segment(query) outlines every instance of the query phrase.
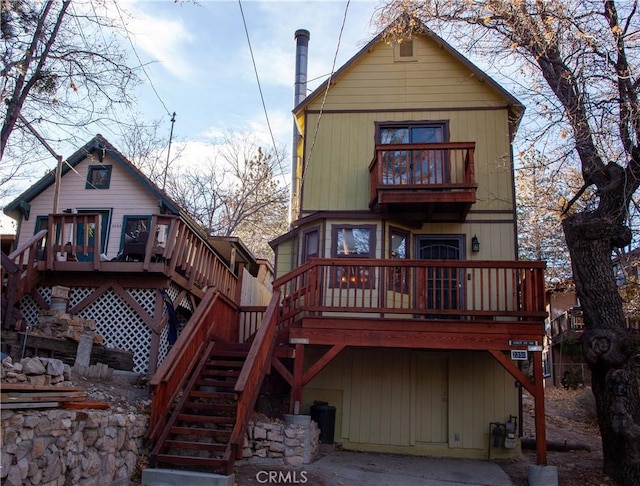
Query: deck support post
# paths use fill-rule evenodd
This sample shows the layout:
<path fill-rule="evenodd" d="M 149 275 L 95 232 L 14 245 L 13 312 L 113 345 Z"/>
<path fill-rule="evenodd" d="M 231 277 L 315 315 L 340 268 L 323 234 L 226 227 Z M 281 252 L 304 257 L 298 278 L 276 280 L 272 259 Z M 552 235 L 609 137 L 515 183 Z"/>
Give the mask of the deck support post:
<path fill-rule="evenodd" d="M 546 448 L 545 406 L 543 376 L 542 355 L 542 351 L 534 351 L 533 357 L 535 388 L 534 400 L 535 408 L 535 427 L 536 439 L 537 461 L 537 465 L 547 465 Z"/>
<path fill-rule="evenodd" d="M 302 399 L 303 377 L 304 353 L 304 344 L 297 343 L 295 346 L 294 369 L 293 378 L 292 403 L 292 413 L 296 415 L 300 414 L 300 407 Z"/>

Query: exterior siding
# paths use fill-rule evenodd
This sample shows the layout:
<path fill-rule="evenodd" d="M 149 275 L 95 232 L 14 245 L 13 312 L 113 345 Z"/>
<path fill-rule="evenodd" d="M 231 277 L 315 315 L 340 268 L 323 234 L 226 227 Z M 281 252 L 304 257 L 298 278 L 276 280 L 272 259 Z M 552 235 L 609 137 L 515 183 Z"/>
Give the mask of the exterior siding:
<path fill-rule="evenodd" d="M 350 448 L 365 450 L 387 450 L 419 454 L 434 452 L 457 456 L 456 449 L 466 456 L 487 457 L 489 422 L 508 422 L 510 415 L 518 416 L 518 388 L 514 386 L 514 379 L 486 352 L 437 352 L 394 349 L 371 349 L 347 348 L 305 387 L 301 413 L 309 413 L 309 407 L 316 401 L 326 401 L 336 407 L 335 441 L 347 444 Z M 307 351 L 307 358 L 318 358 L 320 353 L 311 349 Z M 495 454 L 505 453 L 496 449 Z"/>
<path fill-rule="evenodd" d="M 110 184 L 108 189 L 86 189 L 86 180 L 89 166 L 98 164 L 97 160 L 87 158 L 75 167 L 75 171 L 70 171 L 65 174 L 62 179 L 58 208 L 60 213 L 66 209 L 81 210 L 111 210 L 110 226 L 107 232 L 107 239 L 106 252 L 108 258 L 114 258 L 118 253 L 121 244 L 123 217 L 127 215 L 147 215 L 158 214 L 158 202 L 153 196 L 143 189 L 141 185 L 118 163 L 107 157 L 102 164 L 112 166 L 112 170 Z M 50 186 L 31 202 L 30 219 L 22 222 L 19 234 L 19 242 L 24 242 L 34 234 L 37 216 L 44 216 L 52 213 L 55 186 Z"/>

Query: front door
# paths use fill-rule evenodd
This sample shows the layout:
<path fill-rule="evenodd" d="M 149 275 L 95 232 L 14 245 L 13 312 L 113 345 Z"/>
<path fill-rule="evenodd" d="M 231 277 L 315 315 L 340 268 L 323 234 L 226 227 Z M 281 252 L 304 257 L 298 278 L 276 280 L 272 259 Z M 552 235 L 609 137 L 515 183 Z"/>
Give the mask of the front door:
<path fill-rule="evenodd" d="M 428 313 L 429 317 L 447 317 L 447 311 L 463 308 L 463 288 L 462 269 L 444 264 L 433 267 L 420 268 L 416 285 L 417 305 L 419 309 L 435 310 L 434 314 Z M 424 235 L 417 237 L 416 246 L 416 255 L 417 259 L 436 260 L 461 260 L 463 250 L 463 236 L 430 236 Z M 444 311 L 441 315 L 437 311 Z"/>
<path fill-rule="evenodd" d="M 430 443 L 448 443 L 448 361 L 446 356 L 428 353 L 420 353 L 415 356 L 415 386 L 416 403 L 415 410 L 415 442 Z"/>
<path fill-rule="evenodd" d="M 89 213 L 100 213 L 100 219 L 101 231 L 100 238 L 100 253 L 106 253 L 107 236 L 110 223 L 110 217 L 111 211 L 102 209 L 94 209 L 92 210 L 78 210 L 78 214 Z M 76 238 L 77 245 L 84 245 L 84 225 L 80 223 L 77 225 Z M 92 252 L 85 254 L 80 254 L 76 255 L 78 261 L 92 261 L 94 256 Z M 90 227 L 88 233 L 88 244 L 93 244 L 95 237 L 95 228 Z M 92 222 L 90 226 L 94 226 Z"/>

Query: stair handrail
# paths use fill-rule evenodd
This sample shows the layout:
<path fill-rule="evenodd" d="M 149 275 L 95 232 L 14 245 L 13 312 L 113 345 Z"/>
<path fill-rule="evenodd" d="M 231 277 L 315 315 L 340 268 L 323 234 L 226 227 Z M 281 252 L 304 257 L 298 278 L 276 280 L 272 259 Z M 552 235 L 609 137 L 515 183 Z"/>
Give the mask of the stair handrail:
<path fill-rule="evenodd" d="M 215 305 L 221 295 L 217 288 L 213 287 L 208 289 L 196 310 L 183 330 L 149 383 L 153 397 L 147 440 L 154 440 L 165 426 L 169 411 L 172 404 L 179 393 L 184 387 L 190 372 L 197 362 L 202 351 L 208 344 L 214 335 L 215 313 Z"/>
<path fill-rule="evenodd" d="M 263 321 L 255 335 L 250 349 L 237 381 L 234 389 L 238 396 L 236 422 L 229 443 L 237 452 L 243 443 L 243 438 L 249 418 L 253 410 L 260 391 L 262 381 L 270 364 L 270 360 L 275 346 L 277 330 L 280 319 L 280 289 L 274 289 L 271 300 L 264 315 Z"/>
<path fill-rule="evenodd" d="M 2 254 L 2 282 L 7 282 L 7 286 L 4 291 L 7 305 L 6 311 L 2 318 L 4 323 L 10 322 L 13 313 L 12 311 L 16 301 L 22 298 L 26 293 L 30 292 L 37 282 L 38 268 L 38 263 L 35 257 L 37 253 L 37 248 L 42 246 L 42 242 L 46 237 L 48 232 L 46 228 L 35 234 L 8 255 Z"/>

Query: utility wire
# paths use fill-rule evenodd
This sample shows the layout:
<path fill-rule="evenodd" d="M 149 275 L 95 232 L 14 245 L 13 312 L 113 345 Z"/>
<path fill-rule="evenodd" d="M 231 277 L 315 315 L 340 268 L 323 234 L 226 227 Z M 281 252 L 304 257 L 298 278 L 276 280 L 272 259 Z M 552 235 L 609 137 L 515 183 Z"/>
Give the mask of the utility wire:
<path fill-rule="evenodd" d="M 123 26 L 128 41 L 139 63 L 140 67 L 145 75 L 151 86 L 153 91 L 165 110 L 168 116 L 172 116 L 166 105 L 156 89 L 154 84 L 143 63 L 135 48 L 125 21 L 124 20 L 120 9 L 118 5 L 117 1 L 113 1 Z"/>
<path fill-rule="evenodd" d="M 340 48 L 342 35 L 343 33 L 346 21 L 350 0 L 347 0 L 338 39 L 333 61 L 331 72 L 328 79 L 322 102 L 316 123 L 313 137 L 309 153 L 304 165 L 303 171 L 302 171 L 300 183 L 302 187 L 307 170 L 309 164 L 311 160 L 319 129 L 320 121 L 321 120 L 328 93 L 331 87 L 331 83 L 334 72 L 338 54 Z"/>
<path fill-rule="evenodd" d="M 242 5 L 241 0 L 238 0 L 238 2 L 242 18 L 245 32 L 251 57 L 258 87 L 263 108 L 265 115 L 267 125 L 271 138 L 277 163 L 285 184 L 287 184 L 285 173 L 281 164 L 281 160 L 277 148 L 274 136 L 270 122 L 266 105 L 259 77 L 254 55 L 251 43 L 247 25 L 245 16 Z"/>

